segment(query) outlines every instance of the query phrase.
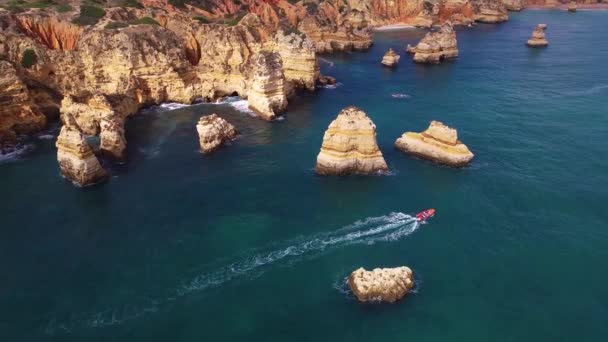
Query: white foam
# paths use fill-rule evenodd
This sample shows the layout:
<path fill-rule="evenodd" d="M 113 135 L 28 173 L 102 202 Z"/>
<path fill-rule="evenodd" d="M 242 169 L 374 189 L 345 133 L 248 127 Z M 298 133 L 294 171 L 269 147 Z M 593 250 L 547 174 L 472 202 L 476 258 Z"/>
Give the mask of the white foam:
<path fill-rule="evenodd" d="M 159 106 L 159 108 L 162 110 L 166 111 L 170 111 L 183 108 L 193 106 L 191 105 L 184 104 L 178 103 L 164 103 Z"/>
<path fill-rule="evenodd" d="M 574 96 L 591 95 L 599 93 L 601 93 L 603 90 L 608 89 L 608 84 L 599 84 L 601 85 L 596 85 L 588 89 L 584 90 L 569 92 L 568 95 Z"/>
<path fill-rule="evenodd" d="M 0 150 L 0 164 L 10 162 L 17 160 L 24 155 L 31 151 L 35 147 L 31 144 L 27 144 L 25 145 L 19 146 L 12 148 L 3 150 L 5 151 Z"/>
<path fill-rule="evenodd" d="M 318 88 L 331 89 L 335 89 L 343 85 L 344 84 L 339 82 L 333 85 L 320 85 L 316 87 Z"/>
<path fill-rule="evenodd" d="M 51 140 L 55 138 L 55 136 L 51 134 L 40 134 L 42 135 L 38 135 L 37 138 L 41 140 Z"/>
<path fill-rule="evenodd" d="M 318 58 L 318 61 L 322 62 L 329 65 L 331 67 L 335 66 L 334 65 L 334 62 L 328 60 L 324 58 Z"/>
<path fill-rule="evenodd" d="M 407 94 L 403 93 L 396 93 L 391 95 L 391 97 L 398 99 L 407 99 L 411 98 L 411 96 Z"/>

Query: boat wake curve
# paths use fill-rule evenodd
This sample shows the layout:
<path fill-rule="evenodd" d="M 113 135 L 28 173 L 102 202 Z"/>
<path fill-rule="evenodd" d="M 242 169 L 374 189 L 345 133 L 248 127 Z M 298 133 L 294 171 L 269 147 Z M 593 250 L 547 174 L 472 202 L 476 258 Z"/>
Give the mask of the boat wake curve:
<path fill-rule="evenodd" d="M 146 305 L 136 306 L 130 305 L 119 308 L 100 311 L 81 318 L 62 323 L 53 320 L 47 325 L 46 333 L 52 335 L 70 332 L 79 328 L 99 328 L 115 325 L 119 325 L 147 314 L 159 311 L 163 306 L 194 293 L 218 287 L 238 278 L 253 279 L 260 276 L 274 266 L 287 265 L 292 265 L 302 260 L 317 257 L 323 253 L 348 246 L 359 244 L 371 245 L 376 243 L 396 241 L 413 233 L 420 227 L 420 223 L 412 216 L 402 213 L 389 213 L 391 214 L 361 220 L 335 231 L 321 233 L 284 242 L 276 245 L 246 253 L 236 260 L 208 272 L 204 272 L 182 282 L 180 286 L 169 291 L 166 296 L 152 300 Z"/>

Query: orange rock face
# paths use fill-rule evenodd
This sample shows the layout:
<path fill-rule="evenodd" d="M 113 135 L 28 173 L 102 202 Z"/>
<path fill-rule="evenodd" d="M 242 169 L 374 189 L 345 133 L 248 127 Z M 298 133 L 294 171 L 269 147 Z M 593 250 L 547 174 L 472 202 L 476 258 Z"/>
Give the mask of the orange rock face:
<path fill-rule="evenodd" d="M 39 41 L 50 49 L 68 51 L 74 49 L 84 30 L 81 27 L 65 22 L 58 21 L 57 19 L 52 17 L 44 18 L 36 18 L 29 16 L 19 16 L 15 18 L 18 26 L 22 30 L 29 36 Z"/>

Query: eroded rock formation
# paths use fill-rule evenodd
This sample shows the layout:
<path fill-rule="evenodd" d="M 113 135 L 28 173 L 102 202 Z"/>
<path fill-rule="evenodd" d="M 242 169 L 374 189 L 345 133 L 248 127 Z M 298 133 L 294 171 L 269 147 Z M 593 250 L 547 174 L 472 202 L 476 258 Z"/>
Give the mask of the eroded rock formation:
<path fill-rule="evenodd" d="M 377 144 L 376 135 L 376 127 L 369 117 L 360 109 L 352 106 L 343 109 L 329 126 L 324 135 L 320 152 L 317 157 L 316 172 L 321 175 L 373 174 L 382 171 L 387 171 L 388 167 Z"/>
<path fill-rule="evenodd" d="M 220 147 L 226 142 L 232 140 L 237 136 L 237 132 L 233 125 L 226 120 L 214 114 L 201 117 L 196 127 L 199 137 L 200 146 L 203 153 L 212 153 Z"/>
<path fill-rule="evenodd" d="M 407 47 L 407 52 L 413 54 L 413 61 L 420 63 L 440 63 L 442 60 L 447 59 L 456 58 L 459 52 L 457 46 L 456 34 L 451 24 L 447 23 L 442 26 L 438 31 L 427 33 L 419 43 L 419 44 L 413 47 L 409 45 Z"/>
<path fill-rule="evenodd" d="M 527 41 L 527 45 L 531 47 L 543 47 L 548 46 L 548 41 L 547 41 L 545 36 L 545 32 L 547 25 L 545 24 L 538 24 L 534 30 L 532 34 L 532 38 Z"/>
<path fill-rule="evenodd" d="M 26 15 L 16 15 L 15 19 L 18 26 L 22 30 L 29 36 L 37 40 L 49 48 L 59 50 L 73 50 L 76 46 L 83 32 L 83 28 L 67 22 L 60 21 L 56 18 L 51 16 L 47 17 L 34 17 Z"/>
<path fill-rule="evenodd" d="M 282 112 L 287 108 L 287 99 L 285 91 L 285 77 L 283 73 L 283 66 L 280 54 L 266 51 L 262 51 L 257 55 L 254 68 L 255 68 L 253 83 L 248 94 L 249 107 L 259 114 L 260 117 L 266 120 L 273 120 Z"/>
<path fill-rule="evenodd" d="M 502 0 L 503 5 L 505 6 L 507 10 L 512 11 L 521 11 L 524 7 L 523 0 Z"/>
<path fill-rule="evenodd" d="M 57 152 L 57 156 L 61 173 L 64 177 L 81 187 L 92 185 L 100 182 L 106 179 L 108 175 L 99 162 L 88 143 L 84 134 L 74 124 L 74 122 L 68 121 L 62 128 L 56 142 Z"/>
<path fill-rule="evenodd" d="M 385 54 L 382 59 L 381 64 L 382 64 L 389 67 L 393 67 L 397 65 L 400 59 L 400 55 L 396 54 L 393 50 L 394 49 L 389 49 Z"/>
<path fill-rule="evenodd" d="M 432 121 L 428 129 L 421 133 L 407 132 L 397 139 L 395 143 L 396 148 L 406 153 L 413 155 L 439 163 L 455 167 L 463 166 L 467 164 L 472 160 L 474 156 L 465 144 L 459 141 L 456 130 L 436 121 Z"/>
<path fill-rule="evenodd" d="M 0 147 L 10 145 L 15 143 L 18 134 L 29 134 L 41 130 L 46 125 L 46 118 L 40 111 L 30 98 L 27 87 L 18 76 L 16 70 L 10 62 L 0 60 Z"/>
<path fill-rule="evenodd" d="M 508 13 L 507 8 L 501 1 L 497 0 L 471 0 L 475 9 L 475 13 L 474 17 L 475 21 L 485 23 L 498 23 L 503 22 L 508 20 Z"/>
<path fill-rule="evenodd" d="M 572 1 L 568 4 L 568 11 L 571 12 L 576 12 L 577 10 L 577 6 L 576 2 Z"/>
<path fill-rule="evenodd" d="M 414 286 L 413 271 L 409 268 L 404 266 L 395 268 L 377 268 L 371 271 L 360 268 L 352 272 L 348 279 L 348 284 L 354 294 L 360 302 L 384 302 L 393 303 L 407 295 Z"/>

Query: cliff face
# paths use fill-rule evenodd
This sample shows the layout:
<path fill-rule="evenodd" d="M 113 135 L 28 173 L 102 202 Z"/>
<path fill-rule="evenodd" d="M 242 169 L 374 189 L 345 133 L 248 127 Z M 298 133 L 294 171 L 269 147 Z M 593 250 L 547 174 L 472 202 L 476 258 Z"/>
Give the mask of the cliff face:
<path fill-rule="evenodd" d="M 0 60 L 0 148 L 4 145 L 10 145 L 15 143 L 17 134 L 28 134 L 42 129 L 46 123 L 46 119 L 32 100 L 29 95 L 27 87 L 17 75 L 17 71 L 11 63 Z"/>

